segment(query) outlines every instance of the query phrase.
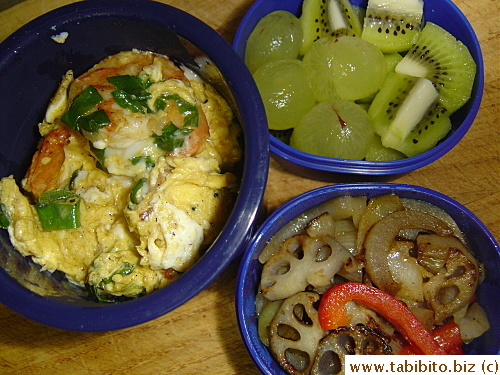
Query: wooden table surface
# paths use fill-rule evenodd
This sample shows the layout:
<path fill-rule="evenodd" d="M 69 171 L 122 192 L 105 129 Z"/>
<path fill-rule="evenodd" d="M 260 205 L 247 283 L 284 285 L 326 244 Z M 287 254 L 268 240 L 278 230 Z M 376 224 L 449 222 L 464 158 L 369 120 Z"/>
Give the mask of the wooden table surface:
<path fill-rule="evenodd" d="M 204 291 L 184 305 L 170 313 L 153 321 L 134 327 L 117 331 L 97 333 L 70 332 L 47 327 L 29 320 L 0 305 L 0 374 L 194 374 L 259 374 L 246 351 L 238 330 L 233 299 L 237 264 L 233 264 Z M 439 160 L 418 170 L 391 180 L 395 182 L 415 184 L 439 191 L 462 203 L 478 216 L 490 229 L 496 238 L 500 238 L 499 193 L 500 180 L 499 145 L 499 83 L 498 2 L 494 0 L 454 0 L 472 24 L 481 43 L 485 64 L 485 91 L 480 111 L 474 124 L 461 143 Z M 164 0 L 164 2 L 189 12 L 211 26 L 231 42 L 239 22 L 255 0 Z M 304 179 L 289 173 L 272 160 L 269 175 L 269 181 L 265 196 L 265 203 L 269 212 L 298 194 L 326 184 L 322 182 Z M 17 0 L 18 4 L 2 11 L 0 15 L 0 41 L 24 24 L 43 13 L 75 1 L 67 0 Z"/>

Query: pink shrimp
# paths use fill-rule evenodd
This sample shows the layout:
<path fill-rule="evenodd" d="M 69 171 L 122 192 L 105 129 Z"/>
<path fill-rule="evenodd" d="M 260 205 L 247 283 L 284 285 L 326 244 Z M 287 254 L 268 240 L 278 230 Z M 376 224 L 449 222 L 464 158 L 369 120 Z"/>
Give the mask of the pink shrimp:
<path fill-rule="evenodd" d="M 201 146 L 204 140 L 206 140 L 209 136 L 209 126 L 205 115 L 200 105 L 197 105 L 199 116 L 198 126 L 187 138 L 182 148 L 178 153 L 187 156 L 191 156 L 195 155 L 201 151 Z"/>
<path fill-rule="evenodd" d="M 112 93 L 116 88 L 109 82 L 108 77 L 123 75 L 137 76 L 146 67 L 156 63 L 156 67 L 160 67 L 161 77 L 168 80 L 172 79 L 180 81 L 189 86 L 190 82 L 182 70 L 166 57 L 161 55 L 147 52 L 128 51 L 111 56 L 96 65 L 73 82 L 70 89 L 70 100 L 78 95 L 86 86 L 93 85 L 104 99 L 97 105 L 97 109 L 105 111 L 110 123 L 98 132 L 90 133 L 85 133 L 85 137 L 100 147 L 109 147 L 119 149 L 126 149 L 139 140 L 143 140 L 158 132 L 161 125 L 172 122 L 179 128 L 183 128 L 184 116 L 179 111 L 176 105 L 170 105 L 165 108 L 164 118 L 160 120 L 149 113 L 133 112 L 118 105 Z M 209 127 L 201 106 L 197 105 L 199 116 L 198 126 L 186 139 L 181 150 L 176 150 L 175 154 L 190 156 L 197 154 L 200 150 L 203 142 L 209 135 Z"/>
<path fill-rule="evenodd" d="M 23 185 L 24 189 L 32 194 L 36 200 L 43 193 L 57 188 L 61 174 L 63 164 L 65 160 L 64 148 L 70 143 L 70 138 L 71 134 L 69 129 L 65 127 L 60 127 L 52 130 L 42 139 L 32 159 L 32 162 L 23 181 Z"/>

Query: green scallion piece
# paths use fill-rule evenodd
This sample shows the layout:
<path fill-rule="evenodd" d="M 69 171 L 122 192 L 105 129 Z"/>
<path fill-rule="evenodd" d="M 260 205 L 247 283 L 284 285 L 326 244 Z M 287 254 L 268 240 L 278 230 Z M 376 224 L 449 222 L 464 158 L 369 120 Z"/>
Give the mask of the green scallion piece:
<path fill-rule="evenodd" d="M 89 85 L 76 97 L 68 110 L 62 115 L 61 120 L 73 129 L 79 132 L 80 128 L 78 121 L 81 117 L 87 114 L 95 108 L 103 99 L 95 87 L 91 85 Z"/>
<path fill-rule="evenodd" d="M 196 106 L 186 101 L 176 94 L 172 94 L 164 93 L 155 100 L 154 107 L 156 111 L 164 110 L 167 105 L 167 102 L 170 100 L 174 101 L 177 105 L 180 113 L 184 117 L 183 128 L 193 128 L 198 127 L 199 117 L 199 112 Z"/>
<path fill-rule="evenodd" d="M 143 161 L 145 162 L 146 168 L 148 170 L 154 167 L 155 166 L 155 162 L 151 156 L 149 155 L 145 155 L 147 156 L 138 156 L 132 157 L 130 158 L 130 162 L 134 165 L 136 165 Z"/>
<path fill-rule="evenodd" d="M 80 117 L 77 122 L 79 128 L 89 132 L 94 132 L 98 131 L 102 128 L 108 126 L 111 122 L 108 117 L 104 110 L 98 110 L 87 115 Z"/>
<path fill-rule="evenodd" d="M 177 128 L 171 121 L 167 126 L 162 129 L 162 134 L 158 135 L 154 133 L 152 136 L 154 138 L 153 143 L 158 147 L 167 153 L 173 152 L 177 148 L 179 148 L 183 146 L 185 138 L 192 132 L 195 130 L 191 128 Z"/>
<path fill-rule="evenodd" d="M 9 226 L 11 222 L 10 217 L 8 213 L 7 208 L 4 203 L 0 203 L 0 228 L 7 229 Z"/>
<path fill-rule="evenodd" d="M 108 81 L 114 85 L 117 89 L 112 94 L 117 103 L 122 107 L 129 109 L 133 112 L 138 112 L 145 113 L 150 110 L 146 101 L 153 96 L 146 90 L 152 83 L 148 80 L 143 80 L 137 76 L 123 75 L 121 76 L 108 77 Z"/>
<path fill-rule="evenodd" d="M 139 204 L 143 197 L 142 192 L 142 188 L 147 181 L 148 181 L 147 178 L 143 177 L 138 180 L 133 187 L 130 193 L 129 200 L 134 204 Z"/>
<path fill-rule="evenodd" d="M 80 206 L 81 198 L 71 191 L 64 189 L 59 189 L 43 193 L 39 198 L 35 206 L 37 212 L 43 229 L 46 230 L 57 230 L 74 229 L 80 227 Z"/>

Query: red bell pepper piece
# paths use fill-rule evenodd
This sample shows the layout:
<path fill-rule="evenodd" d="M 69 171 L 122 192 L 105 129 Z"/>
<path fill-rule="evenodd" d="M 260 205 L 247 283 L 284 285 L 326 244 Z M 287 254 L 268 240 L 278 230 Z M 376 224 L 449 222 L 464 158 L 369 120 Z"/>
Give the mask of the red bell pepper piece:
<path fill-rule="evenodd" d="M 348 282 L 334 285 L 322 296 L 318 312 L 319 322 L 324 330 L 332 330 L 340 327 L 349 325 L 349 319 L 346 312 L 345 306 L 347 302 L 354 301 L 378 313 L 394 326 L 410 343 L 418 348 L 423 354 L 432 355 L 443 355 L 447 354 L 445 351 L 425 328 L 415 315 L 410 311 L 406 305 L 389 294 L 377 288 L 365 284 L 352 282 Z"/>
<path fill-rule="evenodd" d="M 451 321 L 441 326 L 436 328 L 430 333 L 434 339 L 440 346 L 443 349 L 450 355 L 459 355 L 463 354 L 462 344 L 463 344 L 461 337 L 459 325 L 453 321 Z M 419 349 L 410 344 L 403 345 L 400 355 L 415 355 L 422 354 Z"/>
<path fill-rule="evenodd" d="M 434 329 L 432 335 L 435 341 L 449 354 L 463 354 L 462 347 L 462 343 L 463 344 L 460 331 L 460 326 L 453 321 L 449 321 L 449 322 L 441 326 Z"/>

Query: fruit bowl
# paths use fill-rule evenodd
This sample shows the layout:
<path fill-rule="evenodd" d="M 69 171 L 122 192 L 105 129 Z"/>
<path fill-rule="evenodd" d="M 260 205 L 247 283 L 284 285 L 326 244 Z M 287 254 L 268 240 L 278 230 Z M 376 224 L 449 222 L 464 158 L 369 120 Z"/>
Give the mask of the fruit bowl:
<path fill-rule="evenodd" d="M 192 298 L 209 285 L 242 250 L 250 238 L 259 215 L 266 182 L 269 159 L 267 126 L 263 108 L 251 75 L 229 44 L 218 33 L 196 18 L 180 10 L 157 2 L 142 0 L 107 0 L 80 2 L 65 6 L 43 15 L 18 30 L 0 44 L 0 97 L 4 105 L 0 122 L 2 137 L 0 177 L 13 175 L 18 182 L 23 178 L 40 138 L 36 125 L 42 121 L 48 104 L 65 72 L 71 68 L 78 76 L 108 55 L 135 48 L 165 54 L 172 59 L 188 66 L 217 88 L 230 104 L 237 115 L 243 132 L 244 159 L 241 165 L 241 186 L 233 209 L 228 215 L 225 227 L 208 250 L 187 272 L 165 287 L 139 298 L 118 303 L 102 304 L 88 299 L 85 289 L 70 283 L 58 272 L 41 271 L 39 266 L 13 248 L 6 230 L 0 230 L 0 302 L 25 317 L 49 326 L 76 331 L 105 331 L 137 325 L 165 314 Z"/>
<path fill-rule="evenodd" d="M 484 85 L 484 68 L 480 45 L 472 27 L 464 15 L 451 0 L 425 0 L 424 5 L 424 19 L 440 26 L 449 32 L 466 45 L 476 63 L 477 70 L 470 100 L 461 108 L 450 117 L 453 126 L 445 138 L 440 141 L 438 145 L 428 151 L 416 156 L 392 161 L 376 161 L 352 160 L 318 156 L 297 150 L 271 135 L 270 140 L 271 154 L 281 165 L 292 172 L 304 177 L 326 181 L 337 181 L 342 175 L 387 176 L 406 173 L 424 166 L 433 162 L 447 153 L 462 139 L 472 125 L 479 109 L 482 97 Z M 283 1 L 277 0 L 257 0 L 245 16 L 239 27 L 234 40 L 233 45 L 238 55 L 244 58 L 246 45 L 249 36 L 260 19 L 267 14 L 277 10 L 286 10 L 300 17 L 302 9 L 302 0 Z M 353 0 L 352 4 L 366 8 L 367 0 Z"/>
<path fill-rule="evenodd" d="M 238 322 L 241 335 L 252 358 L 263 374 L 285 374 L 268 349 L 259 338 L 256 308 L 256 295 L 259 289 L 262 265 L 258 258 L 271 239 L 283 226 L 310 209 L 336 198 L 348 196 L 356 197 L 361 196 L 369 198 L 387 194 L 395 194 L 401 198 L 417 199 L 431 204 L 443 210 L 453 218 L 465 236 L 470 241 L 470 245 L 479 261 L 484 262 L 486 270 L 486 278 L 477 291 L 478 300 L 486 311 L 491 327 L 489 331 L 464 347 L 465 354 L 500 354 L 500 340 L 499 319 L 497 309 L 499 288 L 500 246 L 491 233 L 477 217 L 461 204 L 442 194 L 432 190 L 412 185 L 392 183 L 342 183 L 318 188 L 302 194 L 286 203 L 269 216 L 259 228 L 243 256 L 237 278 L 236 297 Z M 295 225 L 301 226 L 303 222 Z"/>

